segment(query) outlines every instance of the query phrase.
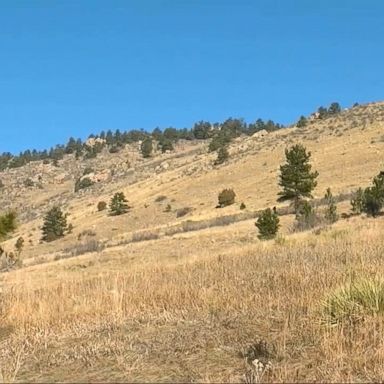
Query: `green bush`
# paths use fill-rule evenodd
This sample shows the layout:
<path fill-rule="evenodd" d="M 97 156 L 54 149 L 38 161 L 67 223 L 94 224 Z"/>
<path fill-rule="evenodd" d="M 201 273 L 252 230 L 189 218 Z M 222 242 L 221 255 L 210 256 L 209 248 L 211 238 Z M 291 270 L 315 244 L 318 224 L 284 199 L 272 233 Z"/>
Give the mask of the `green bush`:
<path fill-rule="evenodd" d="M 276 235 L 280 226 L 280 221 L 275 209 L 268 208 L 263 211 L 256 221 L 255 226 L 258 228 L 259 232 L 258 238 L 262 240 L 268 240 L 274 238 Z"/>
<path fill-rule="evenodd" d="M 383 204 L 383 198 L 374 187 L 367 187 L 364 192 L 363 207 L 363 211 L 368 215 L 374 217 L 378 215 L 382 208 Z"/>
<path fill-rule="evenodd" d="M 296 124 L 297 127 L 300 128 L 305 127 L 307 124 L 308 123 L 306 118 L 303 116 L 302 115 Z"/>
<path fill-rule="evenodd" d="M 337 209 L 335 202 L 335 201 L 331 192 L 330 188 L 328 188 L 324 197 L 326 201 L 327 206 L 326 210 L 325 215 L 326 220 L 330 223 L 334 223 L 338 220 Z"/>
<path fill-rule="evenodd" d="M 17 226 L 16 221 L 16 212 L 12 211 L 0 216 L 0 239 L 1 239 L 7 236 L 7 235 L 15 230 Z"/>
<path fill-rule="evenodd" d="M 225 189 L 219 193 L 218 198 L 218 205 L 220 208 L 228 206 L 234 204 L 236 195 L 233 189 Z"/>
<path fill-rule="evenodd" d="M 329 295 L 323 303 L 322 308 L 324 317 L 327 322 L 334 324 L 345 322 L 353 322 L 364 319 L 367 316 L 384 315 L 384 281 L 382 280 L 363 279 L 358 281 L 346 285 L 346 286 L 339 288 Z"/>
<path fill-rule="evenodd" d="M 224 147 L 229 144 L 231 140 L 231 136 L 225 131 L 219 131 L 212 139 L 210 143 L 208 148 L 209 152 L 213 152 L 218 150 L 222 147 Z"/>
<path fill-rule="evenodd" d="M 151 156 L 153 148 L 152 139 L 148 137 L 142 141 L 141 148 L 141 152 L 144 158 L 148 158 Z"/>
<path fill-rule="evenodd" d="M 353 203 L 356 205 L 356 209 L 360 208 L 358 204 L 361 204 L 363 212 L 370 216 L 376 217 L 380 212 L 383 206 L 384 202 L 384 172 L 380 172 L 373 180 L 372 186 L 365 189 L 362 195 L 357 197 L 362 199 L 361 201 L 357 200 Z M 361 190 L 359 193 L 361 194 Z"/>
<path fill-rule="evenodd" d="M 352 212 L 356 214 L 360 214 L 363 212 L 364 194 L 364 190 L 361 188 L 359 188 L 354 194 L 353 198 L 351 200 Z"/>
<path fill-rule="evenodd" d="M 91 173 L 94 173 L 94 169 L 91 167 L 86 167 L 83 172 L 83 175 L 87 175 Z"/>
<path fill-rule="evenodd" d="M 171 140 L 167 139 L 162 139 L 159 143 L 158 147 L 160 148 L 162 153 L 165 153 L 167 151 L 173 151 L 174 149 L 173 145 Z"/>
<path fill-rule="evenodd" d="M 217 154 L 217 158 L 214 163 L 216 165 L 222 164 L 223 163 L 228 160 L 229 156 L 229 153 L 226 147 L 224 146 L 223 146 L 219 148 Z"/>
<path fill-rule="evenodd" d="M 78 192 L 79 190 L 87 188 L 93 185 L 95 183 L 88 177 L 84 177 L 86 178 L 81 178 L 76 181 L 75 186 L 75 192 Z"/>

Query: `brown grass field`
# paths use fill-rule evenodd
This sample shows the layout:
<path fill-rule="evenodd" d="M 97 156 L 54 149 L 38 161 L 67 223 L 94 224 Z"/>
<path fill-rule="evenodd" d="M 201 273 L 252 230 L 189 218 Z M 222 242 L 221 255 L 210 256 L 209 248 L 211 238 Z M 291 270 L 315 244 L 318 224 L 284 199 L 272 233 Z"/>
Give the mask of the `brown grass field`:
<path fill-rule="evenodd" d="M 367 107 L 357 126 L 350 127 L 351 112 L 343 112 L 340 121 L 315 124 L 299 132 L 293 129 L 271 134 L 241 154 L 239 141 L 231 147 L 232 155 L 229 164 L 208 170 L 201 166 L 193 175 L 185 174 L 186 169 L 209 163 L 213 157 L 201 150 L 201 154 L 184 154 L 169 160 L 170 169 L 128 185 L 123 181 L 108 186 L 101 192 L 71 198 L 67 206 L 75 229 L 73 234 L 51 244 L 40 244 L 38 240 L 41 217 L 21 223 L 17 233 L 4 244 L 10 248 L 20 234 L 34 241 L 24 250 L 24 268 L 0 274 L 0 381 L 41 382 L 372 382 L 382 381 L 384 376 L 383 314 L 363 312 L 358 317 L 330 324 L 324 310 L 327 298 L 339 288 L 363 279 L 381 279 L 384 272 L 384 218 L 351 217 L 307 232 L 292 233 L 293 215 L 281 216 L 282 232 L 276 240 L 260 242 L 253 219 L 244 219 L 225 226 L 215 225 L 205 228 L 171 234 L 166 230 L 187 220 L 202 221 L 240 212 L 239 203 L 244 200 L 248 212 L 276 204 L 278 167 L 284 159 L 284 148 L 294 142 L 303 142 L 313 153 L 312 164 L 321 173 L 314 197 L 322 197 L 328 185 L 336 195 L 366 186 L 383 167 L 383 104 Z M 133 206 L 131 213 L 117 218 L 95 211 L 95 204 L 117 190 L 124 190 Z M 96 232 L 91 238 L 104 243 L 104 249 L 65 258 L 56 256 L 65 249 L 78 246 L 78 235 L 88 229 Z M 214 209 L 218 192 L 225 187 L 233 187 L 237 194 L 237 204 L 224 209 Z M 48 189 L 43 193 L 30 192 L 29 205 L 47 204 L 46 200 L 68 188 L 65 183 L 60 190 Z M 150 240 L 140 237 L 132 242 L 132 232 L 143 231 L 159 234 Z M 174 209 L 191 206 L 192 213 L 176 219 Z M 339 212 L 349 213 L 349 201 L 338 203 Z M 258 371 L 252 363 L 256 358 L 265 365 Z M 165 202 L 154 202 L 159 195 L 167 196 Z M 167 203 L 172 204 L 172 212 L 163 212 Z"/>

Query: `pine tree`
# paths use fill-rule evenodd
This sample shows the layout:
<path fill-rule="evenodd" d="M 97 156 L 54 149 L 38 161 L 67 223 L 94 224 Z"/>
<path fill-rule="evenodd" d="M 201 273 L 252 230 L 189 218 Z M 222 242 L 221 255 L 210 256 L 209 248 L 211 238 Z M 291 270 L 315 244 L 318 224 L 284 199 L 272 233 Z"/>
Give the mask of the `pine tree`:
<path fill-rule="evenodd" d="M 290 148 L 285 150 L 286 164 L 280 166 L 280 178 L 279 185 L 284 189 L 278 194 L 279 196 L 278 201 L 292 200 L 294 204 L 296 212 L 300 201 L 303 197 L 312 197 L 311 193 L 317 184 L 316 179 L 318 176 L 318 171 L 311 172 L 312 165 L 309 162 L 311 155 L 310 151 L 307 153 L 306 149 L 302 144 L 297 144 Z"/>
<path fill-rule="evenodd" d="M 318 108 L 318 111 L 319 119 L 326 119 L 324 118 L 328 117 L 328 112 L 327 108 L 326 108 L 322 106 Z"/>
<path fill-rule="evenodd" d="M 262 212 L 262 213 L 258 218 L 255 224 L 259 231 L 258 238 L 262 240 L 266 240 L 274 238 L 276 235 L 280 226 L 280 221 L 275 209 L 271 210 L 272 209 L 268 208 Z"/>
<path fill-rule="evenodd" d="M 300 128 L 305 127 L 307 124 L 307 119 L 303 116 L 302 115 L 296 124 L 297 127 Z"/>
<path fill-rule="evenodd" d="M 128 206 L 127 201 L 123 192 L 117 192 L 119 193 L 115 193 L 115 194 L 111 200 L 110 205 L 110 209 L 111 215 L 117 216 L 122 214 L 127 213 L 130 207 Z"/>
<path fill-rule="evenodd" d="M 337 209 L 335 202 L 335 201 L 331 192 L 330 188 L 328 188 L 324 197 L 326 201 L 327 205 L 327 207 L 325 215 L 326 220 L 330 223 L 334 223 L 338 220 Z"/>
<path fill-rule="evenodd" d="M 148 137 L 142 141 L 141 148 L 141 152 L 144 158 L 148 158 L 151 156 L 153 148 L 152 141 L 152 139 Z"/>
<path fill-rule="evenodd" d="M 378 216 L 378 215 L 382 208 L 383 204 L 383 200 L 376 189 L 373 187 L 367 187 L 364 192 L 363 207 L 363 211 L 368 215 L 374 217 Z"/>
<path fill-rule="evenodd" d="M 329 115 L 333 115 L 337 114 L 341 112 L 341 108 L 339 104 L 340 103 L 334 102 L 333 102 L 328 109 L 328 113 Z"/>
<path fill-rule="evenodd" d="M 369 215 L 376 217 L 380 212 L 384 204 L 384 172 L 380 172 L 373 180 L 373 186 L 366 188 L 364 192 L 363 199 L 363 211 Z"/>
<path fill-rule="evenodd" d="M 44 219 L 44 223 L 42 229 L 43 235 L 42 240 L 48 242 L 53 241 L 64 236 L 68 228 L 67 223 L 67 214 L 63 214 L 62 210 L 57 206 L 56 206 L 48 211 Z"/>

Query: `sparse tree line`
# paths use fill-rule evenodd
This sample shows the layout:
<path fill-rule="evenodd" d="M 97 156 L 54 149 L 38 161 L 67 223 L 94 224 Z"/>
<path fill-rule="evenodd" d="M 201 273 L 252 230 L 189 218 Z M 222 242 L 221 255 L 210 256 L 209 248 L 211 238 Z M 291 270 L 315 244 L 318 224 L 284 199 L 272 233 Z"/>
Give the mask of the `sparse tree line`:
<path fill-rule="evenodd" d="M 330 104 L 328 108 L 323 106 L 320 106 L 316 112 L 311 115 L 316 119 L 324 120 L 325 119 L 338 115 L 342 110 L 340 105 L 338 102 L 334 102 Z M 296 125 L 299 128 L 307 126 L 308 122 L 308 119 L 304 116 L 302 115 L 297 122 Z M 352 107 L 356 107 L 360 104 L 356 103 Z"/>
<path fill-rule="evenodd" d="M 150 156 L 153 148 L 152 141 L 156 141 L 159 149 L 163 152 L 173 149 L 174 143 L 180 140 L 206 140 L 211 139 L 220 131 L 225 132 L 225 136 L 236 137 L 242 134 L 249 135 L 261 130 L 273 131 L 283 128 L 283 126 L 270 120 L 266 121 L 259 119 L 254 123 L 247 124 L 243 119 L 236 119 L 230 118 L 222 123 L 212 123 L 205 121 L 196 122 L 191 129 L 185 128 L 179 129 L 171 127 L 162 130 L 155 128 L 152 133 L 141 130 L 132 130 L 123 132 L 118 129 L 114 131 L 109 130 L 96 135 L 92 133 L 87 139 L 101 139 L 95 141 L 91 146 L 85 141 L 71 137 L 66 145 L 57 145 L 48 150 L 37 151 L 36 149 L 23 151 L 18 155 L 13 155 L 8 152 L 0 154 L 0 171 L 10 168 L 15 168 L 20 167 L 32 161 L 37 161 L 52 162 L 55 166 L 67 154 L 75 154 L 77 159 L 83 158 L 88 159 L 96 157 L 106 146 L 112 154 L 118 152 L 127 144 L 142 142 L 141 150 L 145 158 Z"/>
<path fill-rule="evenodd" d="M 104 148 L 108 148 L 110 153 L 117 153 L 127 144 L 141 142 L 140 150 L 144 158 L 150 157 L 154 149 L 154 140 L 157 144 L 157 149 L 163 153 L 174 150 L 174 144 L 179 140 L 210 140 L 209 152 L 217 152 L 217 157 L 214 164 L 218 165 L 224 163 L 229 157 L 228 146 L 232 139 L 244 135 L 250 135 L 263 130 L 271 132 L 285 127 L 271 120 L 265 121 L 259 118 L 253 123 L 248 124 L 242 119 L 230 118 L 222 123 L 212 123 L 205 121 L 196 122 L 191 129 L 184 128 L 180 129 L 170 127 L 163 130 L 156 128 L 150 133 L 143 130 L 132 130 L 123 132 L 118 129 L 114 131 L 103 131 L 97 135 L 93 134 L 89 135 L 88 140 L 84 141 L 71 137 L 65 145 L 57 145 L 49 150 L 27 150 L 16 155 L 6 152 L 0 155 L 0 171 L 10 168 L 17 168 L 33 161 L 42 161 L 58 166 L 58 161 L 64 158 L 65 154 L 75 154 L 76 159 L 88 159 L 95 158 Z M 336 115 L 342 111 L 339 103 L 334 102 L 327 108 L 320 106 L 315 114 L 320 120 Z M 302 115 L 296 124 L 299 128 L 306 126 L 309 120 Z M 92 145 L 87 144 L 89 139 L 95 139 Z"/>

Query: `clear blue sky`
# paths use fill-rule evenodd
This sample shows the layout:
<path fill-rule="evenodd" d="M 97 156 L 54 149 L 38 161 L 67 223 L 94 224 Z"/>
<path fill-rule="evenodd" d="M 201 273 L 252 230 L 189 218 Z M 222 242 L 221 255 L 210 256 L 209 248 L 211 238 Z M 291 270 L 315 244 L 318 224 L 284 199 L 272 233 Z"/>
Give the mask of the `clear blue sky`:
<path fill-rule="evenodd" d="M 222 121 L 229 117 L 243 117 L 248 123 L 259 117 L 283 123 L 289 123 L 323 105 L 338 100 L 344 107 L 356 102 L 365 102 L 383 99 L 384 85 L 384 0 L 164 0 L 0 0 L 0 150 L 13 152 L 30 148 L 40 149 L 65 141 L 71 136 L 83 138 L 103 130 L 166 127 L 191 127 L 197 120 Z"/>

